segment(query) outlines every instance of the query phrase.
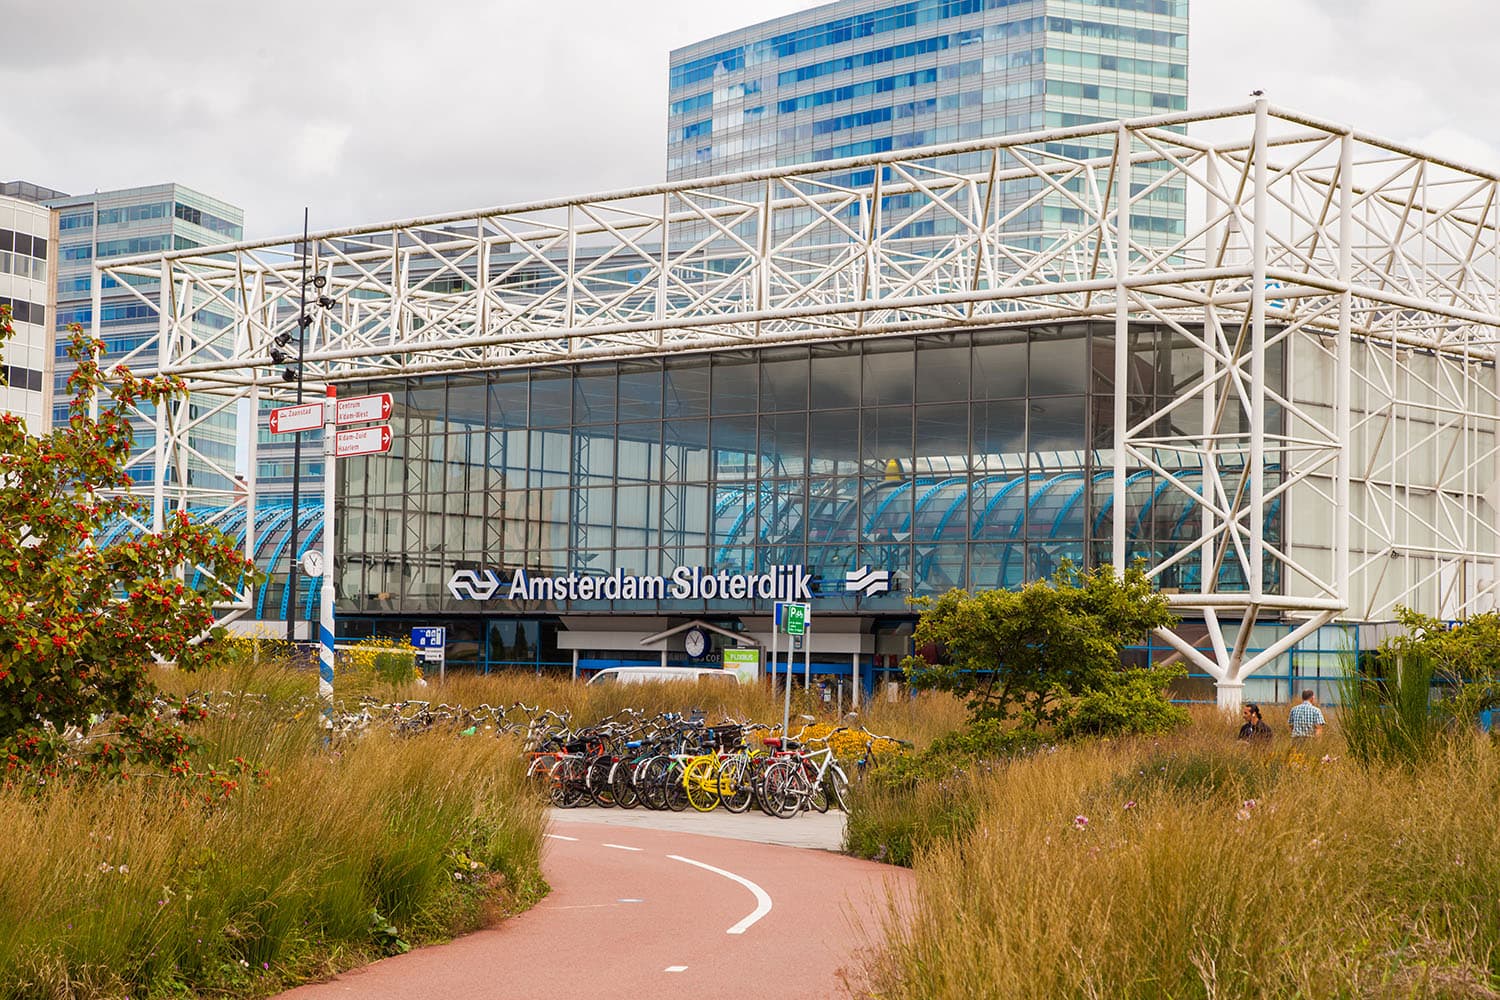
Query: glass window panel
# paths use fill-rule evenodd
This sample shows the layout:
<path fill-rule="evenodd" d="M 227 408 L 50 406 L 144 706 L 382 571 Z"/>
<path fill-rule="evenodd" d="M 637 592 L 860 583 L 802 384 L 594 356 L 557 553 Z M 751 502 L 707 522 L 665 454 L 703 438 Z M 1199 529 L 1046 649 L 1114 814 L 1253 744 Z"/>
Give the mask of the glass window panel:
<path fill-rule="evenodd" d="M 861 365 L 857 344 L 848 344 L 814 347 L 811 361 L 811 406 L 815 409 L 839 409 L 858 406 Z"/>
<path fill-rule="evenodd" d="M 618 478 L 621 482 L 634 481 L 659 481 L 661 465 L 661 424 L 656 422 L 623 424 L 618 426 Z"/>
<path fill-rule="evenodd" d="M 915 372 L 915 357 L 911 342 L 906 340 L 866 342 L 863 362 L 863 398 L 865 405 L 910 404 L 913 399 Z"/>
<path fill-rule="evenodd" d="M 904 479 L 868 480 L 862 482 L 861 497 L 860 536 L 862 543 L 879 545 L 905 543 L 910 538 L 910 523 L 913 506 L 913 492 L 918 480 Z"/>
<path fill-rule="evenodd" d="M 709 422 L 701 420 L 669 420 L 662 425 L 665 439 L 663 453 L 664 464 L 663 479 L 670 482 L 687 481 L 705 481 L 708 477 L 708 439 Z"/>
<path fill-rule="evenodd" d="M 925 473 L 964 473 L 968 469 L 970 412 L 967 404 L 917 406 L 915 413 L 915 471 L 918 475 Z"/>
<path fill-rule="evenodd" d="M 707 356 L 698 356 L 694 358 L 669 360 L 666 367 L 663 389 L 664 416 L 668 419 L 706 417 L 709 413 L 710 368 Z"/>
<path fill-rule="evenodd" d="M 862 432 L 861 451 L 865 472 L 891 476 L 909 475 L 911 468 L 913 417 L 912 408 L 905 406 L 866 408 L 861 413 Z"/>
<path fill-rule="evenodd" d="M 483 376 L 451 376 L 448 383 L 447 418 L 450 432 L 482 430 L 486 424 L 487 389 Z"/>
<path fill-rule="evenodd" d="M 662 411 L 662 370 L 660 361 L 632 362 L 620 363 L 618 398 L 619 420 L 637 420 L 660 419 Z"/>
<path fill-rule="evenodd" d="M 968 577 L 967 558 L 968 548 L 962 544 L 928 545 L 917 544 L 914 548 L 912 592 L 917 595 L 940 595 L 952 589 L 966 587 Z"/>
<path fill-rule="evenodd" d="M 858 537 L 859 497 L 859 481 L 852 477 L 821 477 L 809 479 L 806 513 L 806 530 L 809 542 L 854 544 Z"/>
<path fill-rule="evenodd" d="M 491 426 L 524 427 L 527 421 L 528 380 L 525 372 L 515 373 L 498 373 L 491 377 L 489 388 L 490 398 L 488 414 Z"/>
<path fill-rule="evenodd" d="M 573 439 L 574 455 L 573 470 L 580 483 L 602 484 L 613 480 L 615 469 L 615 439 L 613 426 L 597 427 L 582 426 L 576 429 Z"/>
<path fill-rule="evenodd" d="M 1025 472 L 1025 456 L 1027 403 L 1023 400 L 975 402 L 971 410 L 972 462 L 975 471 L 983 473 Z"/>
<path fill-rule="evenodd" d="M 577 423 L 613 422 L 615 417 L 616 376 L 617 372 L 616 365 L 605 363 L 579 366 L 573 381 L 573 420 Z"/>
<path fill-rule="evenodd" d="M 968 335 L 961 334 L 939 338 L 925 338 L 920 341 L 916 356 L 916 391 L 918 402 L 938 402 L 966 400 L 969 396 L 971 361 Z"/>
<path fill-rule="evenodd" d="M 571 419 L 572 390 L 570 373 L 565 369 L 539 369 L 532 372 L 529 422 L 534 427 L 567 425 Z"/>
<path fill-rule="evenodd" d="M 1086 356 L 1087 342 L 1085 327 L 1068 326 L 1055 336 L 1045 336 L 1034 339 L 1031 344 L 1030 371 L 1030 392 L 1031 396 L 1074 394 L 1086 392 L 1088 388 L 1088 377 L 1091 366 Z"/>
<path fill-rule="evenodd" d="M 1086 398 L 1082 396 L 1033 398 L 1028 407 L 1028 443 L 1033 468 L 1049 469 L 1078 468 L 1083 464 L 1083 450 L 1087 447 L 1086 426 Z"/>
<path fill-rule="evenodd" d="M 808 467 L 810 473 L 823 475 L 852 473 L 856 469 L 859 450 L 859 422 L 857 409 L 814 413 L 811 419 L 809 434 Z"/>
<path fill-rule="evenodd" d="M 757 457 L 756 445 L 757 421 L 753 416 L 722 417 L 717 415 L 711 422 L 711 442 L 714 458 L 713 479 L 732 480 L 751 478 L 756 475 Z"/>
<path fill-rule="evenodd" d="M 807 440 L 807 414 L 802 410 L 764 415 L 761 419 L 759 447 L 761 456 L 760 475 L 764 477 L 799 475 L 804 472 Z"/>
<path fill-rule="evenodd" d="M 1025 582 L 1025 549 L 1021 543 L 1007 543 L 988 542 L 975 544 L 970 547 L 970 590 L 1017 589 Z"/>
<path fill-rule="evenodd" d="M 406 394 L 406 424 L 405 435 L 410 436 L 442 432 L 446 390 L 445 384 L 440 381 L 435 383 L 429 380 L 422 380 L 411 383 Z"/>
<path fill-rule="evenodd" d="M 713 415 L 749 413 L 757 409 L 758 377 L 758 364 L 753 352 L 716 354 L 711 357 L 712 411 Z"/>
<path fill-rule="evenodd" d="M 807 350 L 799 348 L 768 349 L 761 353 L 760 380 L 761 410 L 807 409 L 809 365 Z"/>
<path fill-rule="evenodd" d="M 1027 348 L 1024 331 L 986 331 L 975 334 L 972 365 L 973 387 L 973 398 L 1000 398 L 1025 396 L 1027 386 Z"/>
<path fill-rule="evenodd" d="M 799 479 L 776 481 L 763 485 L 760 518 L 761 522 L 759 538 L 775 547 L 800 547 L 804 541 L 805 519 L 805 480 Z"/>

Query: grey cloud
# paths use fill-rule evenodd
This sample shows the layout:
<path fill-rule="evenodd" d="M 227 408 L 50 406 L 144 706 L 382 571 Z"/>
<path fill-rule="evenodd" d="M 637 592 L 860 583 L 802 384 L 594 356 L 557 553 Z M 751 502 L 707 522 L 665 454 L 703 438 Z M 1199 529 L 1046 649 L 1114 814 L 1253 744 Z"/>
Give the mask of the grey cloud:
<path fill-rule="evenodd" d="M 794 0 L 724 2 L 583 0 L 544 4 L 514 0 L 459 0 L 422 4 L 384 0 L 268 0 L 248 5 L 189 0 L 0 0 L 7 58 L 0 62 L 0 91 L 12 96 L 0 118 L 0 173 L 79 192 L 175 179 L 244 206 L 251 236 L 280 235 L 300 228 L 302 204 L 311 205 L 315 226 L 335 226 L 646 184 L 663 176 L 667 55 L 672 48 L 810 5 Z M 1192 107 L 1206 108 L 1242 102 L 1252 88 L 1263 88 L 1279 103 L 1404 141 L 1453 142 L 1452 155 L 1485 156 L 1500 131 L 1489 97 L 1491 68 L 1500 33 L 1490 0 L 1429 0 L 1419 8 L 1392 0 L 1193 0 Z"/>

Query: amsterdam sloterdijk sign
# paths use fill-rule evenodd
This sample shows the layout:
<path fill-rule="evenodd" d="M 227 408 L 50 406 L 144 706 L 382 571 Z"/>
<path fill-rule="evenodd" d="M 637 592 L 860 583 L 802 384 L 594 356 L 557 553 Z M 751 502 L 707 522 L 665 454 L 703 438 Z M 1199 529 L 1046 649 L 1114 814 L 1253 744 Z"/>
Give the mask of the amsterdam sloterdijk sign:
<path fill-rule="evenodd" d="M 448 581 L 449 592 L 458 600 L 571 601 L 612 600 L 699 600 L 732 599 L 806 603 L 814 598 L 813 575 L 800 565 L 779 565 L 762 574 L 705 571 L 702 567 L 678 566 L 668 575 L 634 576 L 617 569 L 612 575 L 567 574 L 563 575 L 537 575 L 518 568 L 507 585 L 491 570 L 457 570 Z M 873 584 L 862 576 L 858 587 L 846 581 L 846 591 L 863 595 L 886 592 L 890 587 L 888 577 Z"/>

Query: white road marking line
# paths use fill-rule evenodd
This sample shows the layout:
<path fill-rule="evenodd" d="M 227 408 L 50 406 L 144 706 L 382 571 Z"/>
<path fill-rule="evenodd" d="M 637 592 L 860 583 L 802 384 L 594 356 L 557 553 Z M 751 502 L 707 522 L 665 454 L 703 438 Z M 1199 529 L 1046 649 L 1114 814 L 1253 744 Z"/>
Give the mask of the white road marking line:
<path fill-rule="evenodd" d="M 669 859 L 675 860 L 704 869 L 741 884 L 752 892 L 758 901 L 754 911 L 734 925 L 727 929 L 726 934 L 743 934 L 751 926 L 771 911 L 773 905 L 769 894 L 755 883 L 739 875 L 699 861 L 676 855 L 668 855 Z"/>
<path fill-rule="evenodd" d="M 636 847 L 629 846 L 610 843 L 603 843 L 601 846 L 614 849 L 633 852 L 641 852 L 643 849 Z"/>
<path fill-rule="evenodd" d="M 616 901 L 620 903 L 628 903 L 632 904 L 645 902 L 644 900 L 639 898 L 621 898 Z"/>
<path fill-rule="evenodd" d="M 550 839 L 552 839 L 572 842 L 576 842 L 578 838 L 569 836 L 552 834 L 548 833 L 543 836 Z"/>
<path fill-rule="evenodd" d="M 664 971 L 667 973 L 679 973 L 687 970 L 688 966 L 667 966 Z"/>

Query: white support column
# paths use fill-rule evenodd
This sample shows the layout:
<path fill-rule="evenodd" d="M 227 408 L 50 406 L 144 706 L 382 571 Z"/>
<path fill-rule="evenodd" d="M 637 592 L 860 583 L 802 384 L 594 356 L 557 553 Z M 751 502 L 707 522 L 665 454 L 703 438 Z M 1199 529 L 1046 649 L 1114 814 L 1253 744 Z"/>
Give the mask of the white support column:
<path fill-rule="evenodd" d="M 572 679 L 575 683 L 579 676 L 579 661 L 580 659 L 579 650 L 575 649 L 572 652 Z"/>
<path fill-rule="evenodd" d="M 1249 540 L 1247 583 L 1252 601 L 1258 604 L 1264 595 L 1263 571 L 1265 550 L 1264 528 L 1266 387 L 1265 383 L 1266 295 L 1269 208 L 1268 199 L 1267 129 L 1268 123 L 1267 100 L 1262 97 L 1255 102 L 1255 123 L 1253 152 L 1254 206 L 1252 258 L 1250 378 L 1249 451 L 1247 462 L 1249 479 L 1249 503 L 1247 512 Z"/>
<path fill-rule="evenodd" d="M 1115 340 L 1113 400 L 1114 441 L 1112 493 L 1112 561 L 1115 572 L 1123 577 L 1126 566 L 1126 480 L 1128 468 L 1126 457 L 1126 438 L 1128 415 L 1129 326 L 1128 290 L 1125 281 L 1129 273 L 1130 215 L 1130 134 L 1123 124 L 1117 129 L 1115 156 L 1116 182 L 1115 268 Z"/>
<path fill-rule="evenodd" d="M 1335 470 L 1334 534 L 1333 538 L 1334 584 L 1338 598 L 1348 606 L 1352 601 L 1350 569 L 1352 430 L 1352 290 L 1352 244 L 1355 237 L 1353 219 L 1353 136 L 1345 134 L 1340 141 L 1339 178 L 1338 280 L 1345 286 L 1340 296 L 1338 331 L 1336 345 L 1335 404 L 1335 430 L 1338 446 Z"/>
<path fill-rule="evenodd" d="M 1214 435 L 1218 420 L 1217 359 L 1211 351 L 1203 351 L 1202 438 L 1200 487 L 1205 498 L 1214 498 L 1218 479 L 1218 458 Z M 1211 594 L 1217 589 L 1218 546 L 1213 534 L 1217 527 L 1216 516 L 1209 503 L 1200 503 L 1200 593 Z M 1206 159 L 1206 219 L 1215 219 L 1224 211 L 1224 204 L 1218 196 L 1219 175 L 1216 155 Z M 1209 225 L 1205 233 L 1205 266 L 1214 267 L 1222 265 L 1227 227 L 1222 222 Z M 1216 283 L 1210 283 L 1208 298 L 1204 305 L 1203 342 L 1217 345 L 1219 325 L 1213 299 Z M 1212 635 L 1219 630 L 1216 615 L 1210 608 L 1205 615 Z M 1221 635 L 1215 649 L 1222 651 L 1223 644 Z M 1226 553 L 1230 546 L 1226 539 Z M 1220 665 L 1225 665 L 1221 654 Z"/>
<path fill-rule="evenodd" d="M 155 440 L 153 444 L 152 531 L 158 533 L 164 529 L 166 494 L 165 480 L 168 468 L 168 441 L 173 429 L 169 417 L 171 405 L 165 401 L 154 404 Z M 165 259 L 161 262 L 158 295 L 158 370 L 165 370 L 171 363 L 172 280 L 171 262 Z M 99 318 L 96 309 L 95 322 Z"/>
<path fill-rule="evenodd" d="M 852 667 L 852 679 L 851 710 L 857 710 L 860 704 L 861 686 L 861 662 L 859 652 L 854 652 L 851 657 Z"/>

